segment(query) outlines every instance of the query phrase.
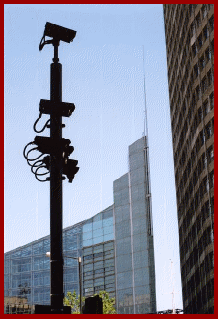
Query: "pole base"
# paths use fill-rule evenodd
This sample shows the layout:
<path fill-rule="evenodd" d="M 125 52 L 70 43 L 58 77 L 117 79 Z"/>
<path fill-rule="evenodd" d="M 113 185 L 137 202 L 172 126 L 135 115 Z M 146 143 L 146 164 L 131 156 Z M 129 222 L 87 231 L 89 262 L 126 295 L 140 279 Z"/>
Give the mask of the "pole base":
<path fill-rule="evenodd" d="M 63 309 L 57 309 L 51 310 L 51 306 L 49 305 L 35 305 L 35 314 L 71 314 L 71 307 L 69 306 L 63 306 Z"/>

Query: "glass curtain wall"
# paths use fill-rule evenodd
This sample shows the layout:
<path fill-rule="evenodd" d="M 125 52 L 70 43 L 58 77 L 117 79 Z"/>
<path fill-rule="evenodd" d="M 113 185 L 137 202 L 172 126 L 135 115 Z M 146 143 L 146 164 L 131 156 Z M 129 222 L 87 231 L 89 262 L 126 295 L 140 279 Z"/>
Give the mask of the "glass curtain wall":
<path fill-rule="evenodd" d="M 90 296 L 102 290 L 106 290 L 110 295 L 111 297 L 115 297 L 115 269 L 114 252 L 114 247 L 113 212 L 113 207 L 111 206 L 105 210 L 92 218 L 86 221 L 83 226 L 83 294 L 85 297 Z"/>
<path fill-rule="evenodd" d="M 156 312 L 155 282 L 153 240 L 151 220 L 150 203 L 149 182 L 147 158 L 146 153 L 146 143 L 145 136 L 134 143 L 129 148 L 129 172 L 114 182 L 114 208 L 115 230 L 116 271 L 117 281 L 117 307 L 118 313 L 137 314 Z"/>
<path fill-rule="evenodd" d="M 38 304 L 45 305 L 50 305 L 50 261 L 48 257 L 46 257 L 46 252 L 50 252 L 50 238 L 47 236 L 37 241 L 16 249 L 5 254 L 4 259 L 4 285 L 5 307 L 10 307 L 10 304 L 15 302 L 19 304 L 24 302 L 25 304 L 32 305 Z M 65 295 L 69 291 L 73 292 L 75 290 L 78 295 L 79 291 L 78 260 L 66 257 L 74 257 L 78 258 L 82 253 L 82 225 L 75 225 L 68 228 L 63 231 L 63 243 L 64 265 L 64 291 Z"/>

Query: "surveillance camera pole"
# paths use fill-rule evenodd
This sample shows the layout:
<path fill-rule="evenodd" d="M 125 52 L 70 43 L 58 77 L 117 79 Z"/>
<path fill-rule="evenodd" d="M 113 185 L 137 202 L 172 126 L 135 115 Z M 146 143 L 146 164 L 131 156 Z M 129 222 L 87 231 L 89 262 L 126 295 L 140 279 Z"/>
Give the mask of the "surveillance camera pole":
<path fill-rule="evenodd" d="M 63 313 L 63 265 L 62 242 L 62 174 L 61 155 L 57 147 L 57 153 L 50 156 L 50 228 L 50 250 L 51 254 L 50 265 L 51 287 L 50 295 L 51 299 L 51 312 L 54 314 L 59 314 Z M 62 102 L 62 66 L 58 61 L 58 50 L 59 42 L 54 39 L 53 43 L 54 49 L 54 54 L 53 63 L 51 63 L 50 93 L 50 101 Z M 50 119 L 50 137 L 56 141 L 60 141 L 62 137 L 62 117 L 55 114 L 51 114 Z"/>
<path fill-rule="evenodd" d="M 70 314 L 71 308 L 67 306 L 63 306 L 63 258 L 62 235 L 62 180 L 66 178 L 61 175 L 66 175 L 71 183 L 79 169 L 77 160 L 69 159 L 69 155 L 73 152 L 74 147 L 70 146 L 71 140 L 62 138 L 62 129 L 65 125 L 62 122 L 62 116 L 69 117 L 75 109 L 74 103 L 62 102 L 62 66 L 59 62 L 58 53 L 58 47 L 61 40 L 68 43 L 72 42 L 76 34 L 76 31 L 46 22 L 45 29 L 39 45 L 40 52 L 46 44 L 52 44 L 54 47 L 54 57 L 50 67 L 50 100 L 40 100 L 39 111 L 39 117 L 36 121 L 33 127 L 35 132 L 40 133 L 46 128 L 50 128 L 50 137 L 40 136 L 36 136 L 35 139 L 24 147 L 23 155 L 35 176 L 38 181 L 43 182 L 50 181 L 50 270 L 51 286 L 50 293 L 51 305 L 35 305 L 35 314 L 45 313 L 58 314 Z M 36 126 L 42 114 L 50 114 L 50 118 L 45 124 L 41 131 L 37 131 Z M 41 153 L 37 158 L 29 158 L 29 154 L 35 150 Z M 50 177 L 42 180 L 39 176 L 49 174 L 50 172 Z M 33 144 L 38 145 L 27 151 L 28 146 Z M 37 172 L 41 169 L 46 169 L 47 171 L 43 173 Z M 49 40 L 45 40 L 46 36 L 54 39 Z M 42 157 L 47 154 L 49 155 Z"/>

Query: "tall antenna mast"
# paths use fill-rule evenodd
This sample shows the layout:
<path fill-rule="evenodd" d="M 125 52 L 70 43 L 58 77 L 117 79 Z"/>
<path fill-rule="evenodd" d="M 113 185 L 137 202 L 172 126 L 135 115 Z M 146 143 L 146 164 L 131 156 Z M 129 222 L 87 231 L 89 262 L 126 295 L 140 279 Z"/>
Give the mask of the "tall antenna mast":
<path fill-rule="evenodd" d="M 144 90 L 144 97 L 145 107 L 144 114 L 145 112 L 144 121 L 144 137 L 145 135 L 145 128 L 146 126 L 146 130 L 147 144 L 147 148 L 148 146 L 148 130 L 147 117 L 147 113 L 146 98 L 145 82 L 145 69 L 144 54 L 144 44 L 143 46 L 143 70 L 144 86 L 143 84 Z"/>
<path fill-rule="evenodd" d="M 172 287 L 173 291 L 172 289 L 172 306 L 173 314 L 176 314 L 175 308 L 174 297 L 174 283 L 173 272 L 172 265 L 173 267 L 173 262 L 170 258 L 171 262 L 171 273 Z"/>
<path fill-rule="evenodd" d="M 150 188 L 151 190 L 150 181 L 150 172 L 149 153 L 148 134 L 147 114 L 146 98 L 145 81 L 145 72 L 144 53 L 144 44 L 143 46 L 143 63 L 144 83 L 144 98 L 145 108 L 144 113 L 145 111 L 144 122 L 144 133 L 143 131 L 145 145 L 144 146 L 145 155 L 146 163 L 146 176 L 147 180 L 146 187 L 146 194 L 148 209 L 148 233 L 149 235 L 153 235 L 153 227 L 152 216 L 151 199 L 151 195 Z"/>

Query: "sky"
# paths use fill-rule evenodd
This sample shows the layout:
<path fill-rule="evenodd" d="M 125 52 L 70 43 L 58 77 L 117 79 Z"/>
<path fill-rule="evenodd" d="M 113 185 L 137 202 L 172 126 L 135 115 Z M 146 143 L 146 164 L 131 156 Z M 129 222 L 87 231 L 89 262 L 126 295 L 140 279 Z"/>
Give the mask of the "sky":
<path fill-rule="evenodd" d="M 163 8 L 162 4 L 6 4 L 4 15 L 4 153 L 4 251 L 6 252 L 48 235 L 50 231 L 50 191 L 49 182 L 40 183 L 31 172 L 30 168 L 23 156 L 23 150 L 26 144 L 34 140 L 36 134 L 33 129 L 33 125 L 39 115 L 39 99 L 50 99 L 50 66 L 53 56 L 53 45 L 46 45 L 41 52 L 38 48 L 46 22 L 57 24 L 77 31 L 75 39 L 69 44 L 62 42 L 59 48 L 59 58 L 62 65 L 63 88 L 62 101 L 75 104 L 75 110 L 70 118 L 63 118 L 63 122 L 66 126 L 63 130 L 63 137 L 70 139 L 75 149 L 70 158 L 77 159 L 80 169 L 72 183 L 63 182 L 63 227 L 69 226 L 91 217 L 113 204 L 113 181 L 128 172 L 128 146 L 143 136 L 144 131 L 148 131 L 155 259 L 157 310 L 172 309 L 172 293 L 174 289 L 175 308 L 183 309 L 182 302 L 177 213 L 169 103 Z M 37 125 L 40 129 L 49 117 L 44 114 Z M 49 128 L 37 135 L 49 136 Z M 147 127 L 143 129 L 146 121 Z"/>

